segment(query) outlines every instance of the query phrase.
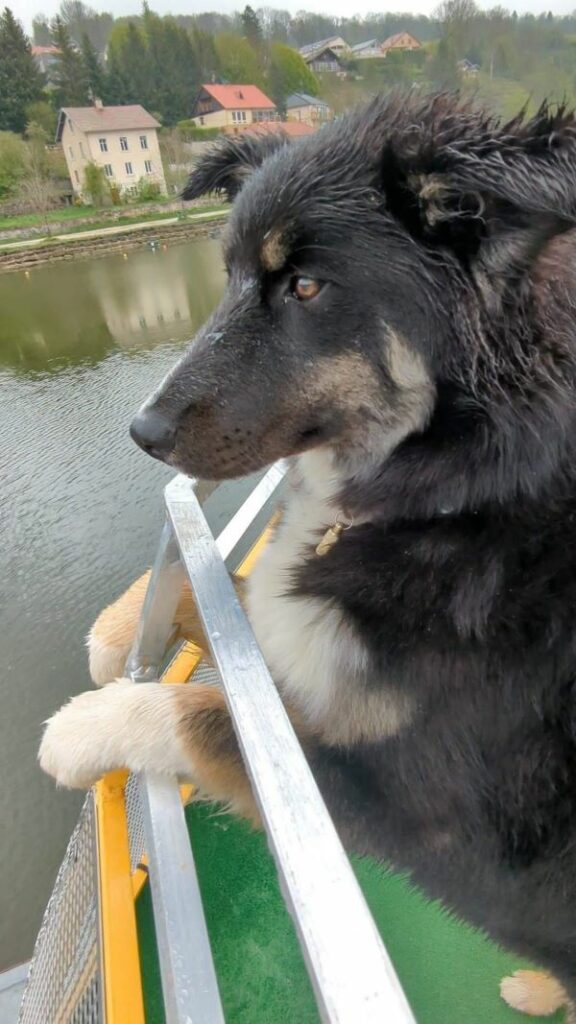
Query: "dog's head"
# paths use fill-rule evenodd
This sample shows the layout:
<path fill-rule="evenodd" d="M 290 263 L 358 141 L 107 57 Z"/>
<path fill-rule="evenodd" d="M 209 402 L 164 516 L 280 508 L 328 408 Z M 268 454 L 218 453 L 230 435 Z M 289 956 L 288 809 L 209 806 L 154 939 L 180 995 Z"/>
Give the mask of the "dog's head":
<path fill-rule="evenodd" d="M 229 283 L 221 305 L 133 423 L 133 436 L 144 449 L 186 472 L 212 478 L 236 477 L 312 447 L 329 446 L 351 479 L 379 470 L 392 453 L 435 431 L 448 414 L 486 416 L 486 403 L 511 375 L 518 384 L 518 367 L 534 338 L 533 302 L 539 261 L 552 239 L 572 225 L 575 189 L 567 186 L 568 167 L 574 181 L 574 128 L 571 116 L 543 111 L 531 121 L 500 126 L 491 116 L 449 96 L 413 96 L 379 100 L 294 145 L 279 136 L 225 139 L 195 170 L 184 197 L 220 190 L 234 201 L 224 249 Z"/>

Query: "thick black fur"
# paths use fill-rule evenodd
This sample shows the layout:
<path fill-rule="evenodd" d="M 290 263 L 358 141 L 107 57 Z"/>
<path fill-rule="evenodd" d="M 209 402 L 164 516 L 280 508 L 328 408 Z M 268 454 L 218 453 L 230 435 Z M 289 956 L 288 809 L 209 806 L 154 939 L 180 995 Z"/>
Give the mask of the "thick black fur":
<path fill-rule="evenodd" d="M 189 196 L 214 187 L 237 195 L 227 248 L 232 290 L 198 345 L 205 364 L 201 385 L 185 360 L 161 401 L 188 434 L 196 429 L 190 408 L 225 375 L 240 375 L 232 353 L 240 338 L 254 388 L 243 400 L 257 425 L 264 386 L 278 403 L 277 376 L 288 391 L 296 379 L 291 355 L 305 335 L 310 358 L 344 352 L 354 338 L 364 338 L 362 355 L 381 371 L 382 321 L 402 335 L 426 365 L 435 384 L 436 400 L 430 420 L 368 474 L 349 473 L 340 504 L 353 517 L 370 520 L 349 530 L 326 558 L 310 557 L 292 582 L 296 594 L 329 598 L 356 625 L 378 668 L 374 678 L 413 695 L 416 713 L 409 727 L 393 738 L 346 749 L 318 748 L 310 757 L 336 820 L 350 845 L 406 868 L 425 890 L 511 948 L 549 967 L 576 1000 L 576 232 L 576 123 L 570 111 L 542 109 L 534 118 L 502 125 L 490 115 L 450 96 L 383 98 L 298 145 L 229 142 L 191 179 Z M 275 302 L 284 271 L 269 276 L 258 263 L 263 240 L 279 224 L 290 239 L 288 275 L 301 272 L 331 284 L 307 311 Z M 304 435 L 262 442 L 260 464 L 305 449 Z M 235 475 L 256 467 L 258 458 L 247 444 L 211 475 Z M 307 425 L 316 441 L 332 441 L 341 427 L 323 411 Z M 263 346 L 277 347 L 277 361 L 262 384 Z M 178 463 L 194 470 L 195 456 L 183 440 Z M 237 281 L 257 277 L 257 291 L 247 298 Z M 238 167 L 255 171 L 238 191 Z M 269 413 L 263 410 L 263 438 L 273 436 Z M 206 344 L 224 331 L 220 355 Z M 243 412 L 231 401 L 230 424 Z"/>

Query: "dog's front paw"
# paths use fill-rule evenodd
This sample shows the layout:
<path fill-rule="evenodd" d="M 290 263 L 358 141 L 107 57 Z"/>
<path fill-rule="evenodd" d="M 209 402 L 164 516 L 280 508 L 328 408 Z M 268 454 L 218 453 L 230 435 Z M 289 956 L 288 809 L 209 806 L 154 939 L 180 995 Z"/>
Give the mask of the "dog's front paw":
<path fill-rule="evenodd" d="M 40 766 L 61 785 L 72 788 L 87 788 L 105 773 L 121 768 L 137 771 L 149 770 L 168 775 L 187 777 L 192 769 L 180 736 L 177 688 L 154 683 L 134 684 L 127 680 L 121 680 L 98 691 L 89 691 L 76 696 L 47 722 L 39 753 Z"/>
<path fill-rule="evenodd" d="M 74 697 L 47 721 L 39 752 L 39 763 L 43 770 L 54 778 L 59 785 L 71 788 L 89 788 L 107 770 L 106 751 L 109 741 L 109 731 L 114 728 L 114 723 L 108 720 L 109 716 L 103 715 L 101 693 L 89 691 Z"/>
<path fill-rule="evenodd" d="M 124 675 L 126 663 L 131 649 L 131 639 L 124 643 L 109 643 L 92 628 L 86 640 L 88 651 L 90 676 L 95 684 L 100 687 L 115 681 Z"/>
<path fill-rule="evenodd" d="M 549 1016 L 567 1004 L 567 995 L 561 984 L 551 975 L 546 972 L 526 970 L 518 970 L 512 975 L 503 979 L 500 986 L 500 992 L 503 999 L 510 1007 L 528 1015 L 537 1016 Z"/>

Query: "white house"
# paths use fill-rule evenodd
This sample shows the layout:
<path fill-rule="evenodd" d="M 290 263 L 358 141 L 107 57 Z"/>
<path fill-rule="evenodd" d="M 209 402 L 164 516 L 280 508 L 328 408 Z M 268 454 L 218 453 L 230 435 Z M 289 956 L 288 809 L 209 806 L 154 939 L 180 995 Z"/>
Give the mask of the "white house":
<path fill-rule="evenodd" d="M 62 146 L 74 192 L 80 196 L 85 190 L 85 172 L 87 164 L 92 163 L 102 168 L 109 183 L 116 186 L 121 193 L 136 190 L 141 179 L 153 181 L 158 184 L 162 192 L 166 194 L 166 185 L 159 147 L 157 131 L 160 126 L 159 122 L 140 105 L 106 106 L 96 99 L 92 107 L 67 107 L 60 110 L 59 114 L 56 139 Z"/>

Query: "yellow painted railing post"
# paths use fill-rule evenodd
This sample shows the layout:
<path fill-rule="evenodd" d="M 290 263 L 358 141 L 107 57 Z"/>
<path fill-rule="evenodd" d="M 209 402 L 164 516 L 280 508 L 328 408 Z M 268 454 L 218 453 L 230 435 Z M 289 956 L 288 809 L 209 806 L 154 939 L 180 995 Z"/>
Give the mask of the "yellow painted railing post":
<path fill-rule="evenodd" d="M 99 873 L 99 893 L 102 945 L 102 970 L 104 982 L 105 1018 L 106 1024 L 144 1024 L 145 1020 L 142 989 L 138 940 L 131 872 L 128 832 L 124 796 L 127 773 L 119 770 L 106 776 L 95 786 Z"/>

